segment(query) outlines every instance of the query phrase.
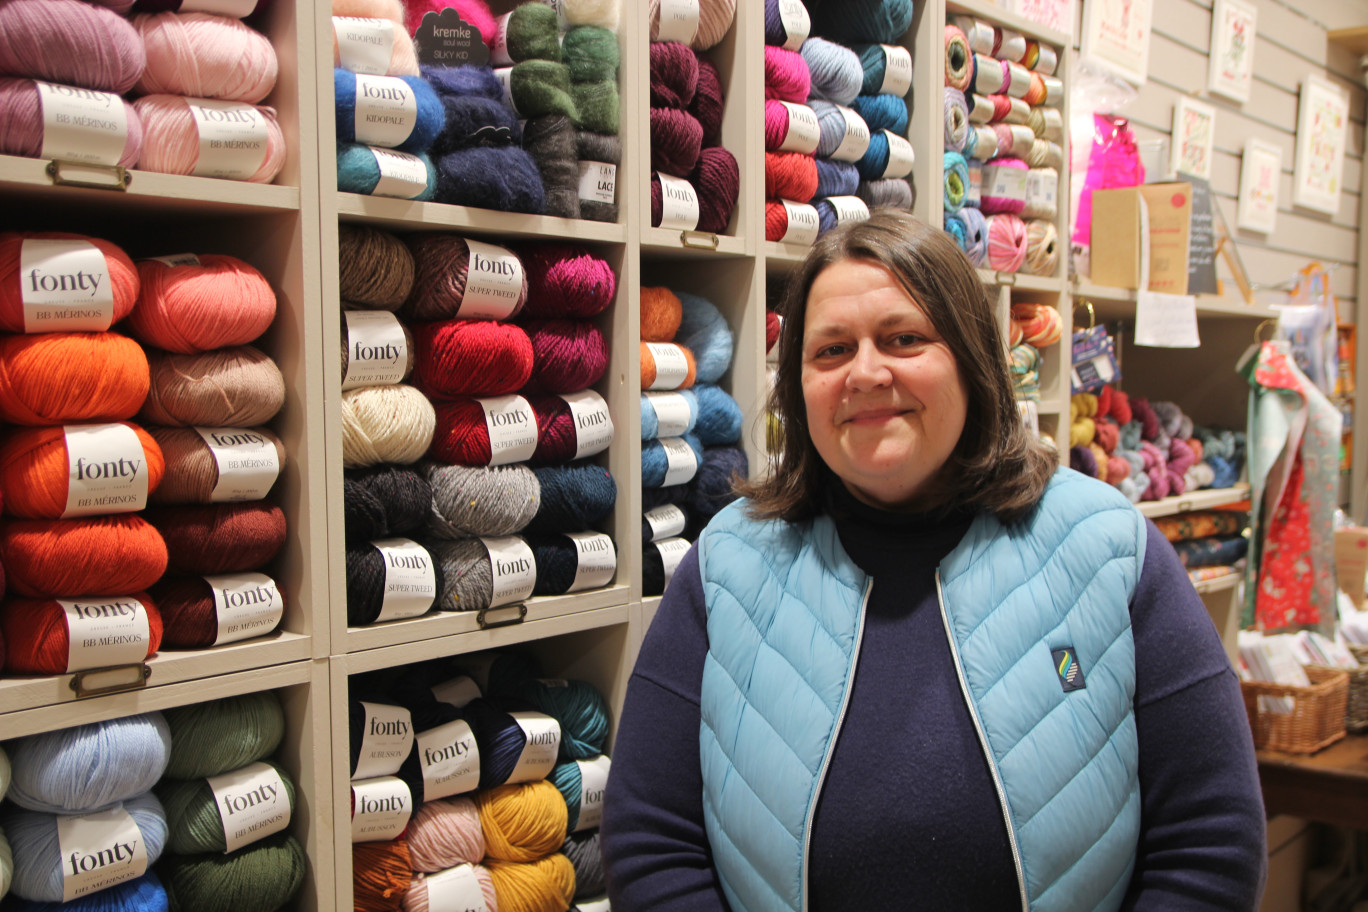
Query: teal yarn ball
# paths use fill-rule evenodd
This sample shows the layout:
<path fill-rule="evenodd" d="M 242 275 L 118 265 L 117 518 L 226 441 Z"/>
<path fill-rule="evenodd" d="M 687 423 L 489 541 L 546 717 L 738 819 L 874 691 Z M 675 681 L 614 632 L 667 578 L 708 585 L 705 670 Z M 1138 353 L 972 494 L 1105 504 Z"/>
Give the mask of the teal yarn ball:
<path fill-rule="evenodd" d="M 852 49 L 858 55 L 864 74 L 861 90 L 861 94 L 872 95 L 879 93 L 882 87 L 886 73 L 887 59 L 881 44 L 855 44 Z"/>
<path fill-rule="evenodd" d="M 559 759 L 569 761 L 589 759 L 601 753 L 609 731 L 609 714 L 606 702 L 595 686 L 583 680 L 551 681 L 544 679 L 529 679 L 518 690 L 518 697 L 537 710 L 556 719 L 561 728 Z"/>
<path fill-rule="evenodd" d="M 337 190 L 371 196 L 379 183 L 381 175 L 375 155 L 369 146 L 360 144 L 339 142 L 337 160 Z M 412 199 L 421 200 L 431 200 L 436 190 L 436 171 L 427 153 L 419 152 L 417 156 L 424 164 L 427 177 L 427 187 Z"/>
<path fill-rule="evenodd" d="M 25 899 L 47 902 L 61 902 L 63 895 L 63 859 L 58 838 L 57 815 L 16 808 L 12 809 L 0 819 L 0 824 L 10 840 L 14 858 L 13 893 Z M 156 863 L 165 844 L 166 823 L 162 807 L 154 795 L 148 793 L 125 800 L 121 805 L 134 820 L 145 846 L 149 866 Z"/>
<path fill-rule="evenodd" d="M 651 440 L 660 437 L 659 420 L 654 403 L 655 398 L 663 394 L 642 392 L 641 397 L 641 440 Z M 689 419 L 683 433 L 692 432 L 699 418 L 699 402 L 693 389 L 681 389 L 668 394 L 680 396 L 687 404 L 689 409 Z"/>
<path fill-rule="evenodd" d="M 520 117 L 529 119 L 550 114 L 563 114 L 578 122 L 579 116 L 571 91 L 571 82 L 568 67 L 558 62 L 539 60 L 527 60 L 514 65 L 510 75 L 510 92 L 514 106 Z"/>
<path fill-rule="evenodd" d="M 167 894 L 154 871 L 150 870 L 142 876 L 90 894 L 67 903 L 13 899 L 5 906 L 6 912 L 169 912 Z"/>
<path fill-rule="evenodd" d="M 909 118 L 907 104 L 903 98 L 889 94 L 874 94 L 870 95 L 860 95 L 854 99 L 852 107 L 865 121 L 871 131 L 886 129 L 899 134 L 905 134 L 908 126 Z"/>
<path fill-rule="evenodd" d="M 666 453 L 659 439 L 642 442 L 642 486 L 648 488 L 657 488 L 664 485 L 668 466 Z M 689 433 L 681 437 L 695 453 L 696 463 L 701 464 L 703 455 L 703 446 L 696 435 Z M 684 479 L 681 484 L 690 479 Z"/>
<path fill-rule="evenodd" d="M 566 803 L 568 812 L 567 831 L 573 831 L 578 823 L 582 799 L 582 782 L 579 764 L 573 760 L 559 762 L 546 777 L 560 792 Z"/>
<path fill-rule="evenodd" d="M 393 147 L 406 152 L 415 152 L 427 150 L 441 132 L 445 121 L 444 108 L 436 93 L 426 81 L 416 76 L 400 76 L 391 78 L 402 80 L 413 93 L 416 103 L 416 115 L 415 122 L 408 136 Z M 356 142 L 356 74 L 341 68 L 334 68 L 336 119 L 336 139 L 342 142 Z"/>
<path fill-rule="evenodd" d="M 843 42 L 874 42 L 896 45 L 911 25 L 914 11 L 913 0 L 843 0 L 843 2 L 826 2 L 819 5 L 809 3 L 812 23 L 812 32 Z"/>
<path fill-rule="evenodd" d="M 148 791 L 164 773 L 171 753 L 171 734 L 162 713 L 151 713 L 114 719 L 25 737 L 9 743 L 13 776 L 9 797 L 16 804 L 31 811 L 72 814 L 96 810 Z"/>
<path fill-rule="evenodd" d="M 159 867 L 172 908 L 186 912 L 273 912 L 289 903 L 302 886 L 306 870 L 306 860 L 303 848 L 292 835 L 283 831 L 229 854 L 167 855 Z"/>
<path fill-rule="evenodd" d="M 264 691 L 166 710 L 165 715 L 170 729 L 172 746 L 165 776 L 174 779 L 195 779 L 222 774 L 273 754 L 283 738 L 285 721 L 279 698 L 273 691 Z"/>
<path fill-rule="evenodd" d="M 561 51 L 563 63 L 567 66 L 572 82 L 616 82 L 620 63 L 620 50 L 616 34 L 605 27 L 590 25 L 571 27 L 565 34 Z"/>
<path fill-rule="evenodd" d="M 824 99 L 848 106 L 862 90 L 864 72 L 859 56 L 849 48 L 820 37 L 811 37 L 803 43 L 800 53 L 809 68 L 811 79 L 810 97 Z"/>
<path fill-rule="evenodd" d="M 698 416 L 694 432 L 705 447 L 735 444 L 740 440 L 743 421 L 741 408 L 734 398 L 724 390 L 713 384 L 696 384 L 693 390 L 698 402 Z"/>
<path fill-rule="evenodd" d="M 506 43 L 508 55 L 515 63 L 528 60 L 545 60 L 559 63 L 563 59 L 559 36 L 558 12 L 550 6 L 540 3 L 524 3 L 515 8 L 509 16 L 506 29 Z"/>
<path fill-rule="evenodd" d="M 682 319 L 673 341 L 687 348 L 693 353 L 696 364 L 696 382 L 715 383 L 725 374 L 731 363 L 734 341 L 731 329 L 722 313 L 709 301 L 702 297 L 684 292 L 676 292 L 682 304 Z"/>
<path fill-rule="evenodd" d="M 155 792 L 163 807 L 167 823 L 167 850 L 176 854 L 223 853 L 226 847 L 220 811 L 215 797 L 206 779 L 180 780 L 166 779 L 156 787 Z M 296 791 L 294 783 L 286 770 L 273 760 L 266 761 L 280 775 L 292 814 L 296 806 Z"/>

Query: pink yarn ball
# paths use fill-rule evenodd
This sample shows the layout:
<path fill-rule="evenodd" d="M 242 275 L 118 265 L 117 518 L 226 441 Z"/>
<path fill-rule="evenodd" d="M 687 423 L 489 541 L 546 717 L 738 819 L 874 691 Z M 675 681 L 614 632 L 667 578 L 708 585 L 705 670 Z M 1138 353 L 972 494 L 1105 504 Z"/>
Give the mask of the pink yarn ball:
<path fill-rule="evenodd" d="M 276 313 L 276 296 L 267 279 L 251 265 L 234 257 L 215 254 L 205 254 L 198 257 L 200 263 L 172 266 L 157 260 L 140 261 L 137 265 L 142 289 L 137 304 L 125 323 L 129 333 L 140 341 L 171 352 L 188 354 L 251 343 L 268 329 Z"/>
<path fill-rule="evenodd" d="M 457 797 L 426 802 L 416 809 L 409 823 L 407 834 L 412 866 L 415 871 L 430 873 L 444 870 L 463 864 L 479 862 L 485 856 L 486 846 L 476 806 L 470 798 Z"/>
<path fill-rule="evenodd" d="M 981 199 L 981 209 L 986 216 L 999 213 L 1006 213 L 1018 215 L 1025 210 L 1025 200 L 1008 197 L 998 197 L 992 196 L 985 192 Z M 1028 165 L 1022 160 L 1015 158 L 998 158 L 993 160 L 988 167 L 1002 167 L 1014 170 L 1029 171 Z"/>
<path fill-rule="evenodd" d="M 75 0 L 0 0 L 0 75 L 19 76 L 121 94 L 134 87 L 147 64 L 143 43 L 130 23 L 111 9 Z"/>
<path fill-rule="evenodd" d="M 988 244 L 987 263 L 990 269 L 1001 272 L 1017 272 L 1021 266 L 1027 253 L 1027 232 L 1024 222 L 1016 215 L 1003 213 L 990 216 L 987 220 L 988 230 Z"/>
<path fill-rule="evenodd" d="M 404 912 L 429 912 L 428 889 L 426 882 L 427 875 L 419 873 L 414 878 L 403 899 Z M 497 897 L 489 871 L 478 863 L 471 866 L 481 889 L 485 908 L 492 910 L 497 909 Z"/>
<path fill-rule="evenodd" d="M 198 127 L 184 98 L 176 95 L 156 94 L 137 99 L 133 106 L 142 122 L 144 143 L 139 165 L 142 170 L 181 175 L 192 175 L 198 163 L 200 151 Z M 257 183 L 269 183 L 278 175 L 286 160 L 286 143 L 272 107 L 257 107 L 265 119 L 268 131 L 267 152 L 258 170 L 245 180 Z"/>
<path fill-rule="evenodd" d="M 35 158 L 41 157 L 44 134 L 44 126 L 38 89 L 32 80 L 0 76 L 0 153 Z M 123 100 L 128 129 L 124 150 L 117 164 L 127 168 L 133 167 L 138 161 L 143 149 L 143 127 L 134 106 Z"/>
<path fill-rule="evenodd" d="M 423 16 L 429 12 L 439 12 L 447 7 L 456 9 L 462 20 L 476 28 L 480 33 L 485 44 L 492 47 L 498 30 L 496 21 L 484 0 L 408 0 L 407 28 L 411 34 L 415 34 L 421 23 Z"/>
<path fill-rule="evenodd" d="M 527 321 L 524 326 L 533 345 L 533 370 L 525 389 L 531 392 L 566 393 L 579 391 L 590 387 L 602 377 L 608 366 L 609 350 L 602 332 L 591 322 L 579 320 L 550 319 Z"/>
<path fill-rule="evenodd" d="M 147 67 L 136 87 L 141 94 L 163 93 L 193 97 L 257 103 L 266 98 L 274 87 L 278 73 L 276 52 L 267 37 L 236 19 L 205 13 L 178 13 L 140 14 L 132 20 L 146 47 Z"/>
<path fill-rule="evenodd" d="M 109 8 L 121 15 L 127 15 L 134 5 L 134 0 L 86 0 L 88 2 Z"/>
<path fill-rule="evenodd" d="M 779 47 L 767 45 L 765 49 L 765 98 L 792 102 L 801 104 L 806 102 L 811 90 L 811 74 L 807 63 L 798 52 Z"/>
<path fill-rule="evenodd" d="M 387 19 L 404 28 L 407 15 L 403 0 L 331 0 L 331 15 L 335 17 L 364 18 Z"/>
<path fill-rule="evenodd" d="M 528 286 L 527 302 L 522 312 L 524 316 L 532 318 L 590 318 L 606 310 L 613 302 L 616 292 L 616 277 L 609 263 L 586 249 L 572 244 L 545 243 L 523 247 L 518 252 L 527 276 Z"/>
<path fill-rule="evenodd" d="M 784 142 L 787 137 L 790 119 L 789 112 L 780 101 L 773 99 L 766 99 L 764 113 L 765 118 L 764 123 L 765 147 L 766 151 L 777 151 Z"/>
<path fill-rule="evenodd" d="M 175 12 L 180 11 L 188 0 L 135 0 L 133 7 L 134 13 L 153 13 L 169 11 Z M 246 16 L 252 16 L 261 11 L 269 4 L 269 0 L 256 0 L 254 7 Z"/>

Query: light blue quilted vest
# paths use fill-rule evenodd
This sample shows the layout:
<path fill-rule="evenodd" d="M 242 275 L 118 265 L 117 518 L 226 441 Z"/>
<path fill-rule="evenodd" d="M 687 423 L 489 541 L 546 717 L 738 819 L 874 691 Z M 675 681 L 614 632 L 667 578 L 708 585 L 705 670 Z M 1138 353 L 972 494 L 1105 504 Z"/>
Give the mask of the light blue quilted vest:
<path fill-rule="evenodd" d="M 1144 557 L 1145 521 L 1127 500 L 1111 487 L 1064 468 L 1054 476 L 1038 508 L 1023 522 L 1007 527 L 982 514 L 939 568 L 941 602 L 962 684 L 1004 799 L 1023 892 L 1023 907 L 1036 912 L 1086 912 L 1119 908 L 1134 865 L 1140 818 L 1133 697 L 1135 676 L 1129 605 Z M 723 888 L 734 912 L 801 912 L 806 908 L 806 839 L 853 673 L 868 580 L 845 553 L 828 517 L 803 525 L 753 521 L 734 503 L 712 521 L 698 543 L 708 616 L 709 649 L 702 682 L 700 739 L 705 825 Z M 1051 651 L 1073 646 L 1086 686 L 1066 694 Z"/>

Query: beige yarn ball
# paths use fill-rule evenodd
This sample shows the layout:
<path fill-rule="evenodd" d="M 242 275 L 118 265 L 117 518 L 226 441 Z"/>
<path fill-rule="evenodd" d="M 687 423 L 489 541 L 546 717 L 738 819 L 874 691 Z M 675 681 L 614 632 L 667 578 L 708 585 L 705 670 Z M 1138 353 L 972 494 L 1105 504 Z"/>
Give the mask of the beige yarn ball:
<path fill-rule="evenodd" d="M 342 394 L 343 450 L 344 467 L 355 468 L 383 463 L 412 464 L 427 452 L 435 430 L 436 416 L 430 401 L 416 388 L 402 384 L 352 389 Z"/>

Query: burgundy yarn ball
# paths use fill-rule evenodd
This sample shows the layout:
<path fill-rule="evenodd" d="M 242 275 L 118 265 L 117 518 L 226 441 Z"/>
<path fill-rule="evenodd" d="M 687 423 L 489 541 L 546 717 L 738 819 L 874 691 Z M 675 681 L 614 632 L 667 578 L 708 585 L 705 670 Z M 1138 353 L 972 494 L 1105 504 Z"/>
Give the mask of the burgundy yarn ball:
<path fill-rule="evenodd" d="M 691 48 L 679 42 L 668 41 L 650 43 L 650 68 L 649 77 L 650 103 L 652 107 L 687 108 L 693 102 L 700 76 L 699 57 Z"/>
<path fill-rule="evenodd" d="M 410 320 L 448 320 L 458 318 L 465 295 L 469 264 L 469 246 L 464 238 L 448 233 L 425 233 L 410 236 L 406 239 L 415 263 L 415 278 L 408 299 L 398 312 Z M 516 316 L 526 302 L 528 289 L 525 271 L 516 304 L 506 318 Z"/>
<path fill-rule="evenodd" d="M 602 377 L 608 366 L 609 352 L 607 343 L 600 329 L 589 321 L 562 319 L 527 321 L 525 325 L 534 353 L 532 373 L 526 385 L 527 390 L 533 392 L 564 393 L 576 392 L 590 387 Z"/>
<path fill-rule="evenodd" d="M 536 417 L 538 442 L 537 447 L 529 463 L 537 466 L 567 463 L 574 458 L 577 447 L 577 430 L 568 402 L 559 396 L 547 394 L 533 394 L 526 397 Z"/>
<path fill-rule="evenodd" d="M 697 118 L 686 111 L 670 108 L 653 107 L 650 111 L 651 169 L 679 177 L 687 177 L 697 165 L 702 146 L 703 129 Z"/>
<path fill-rule="evenodd" d="M 145 517 L 161 534 L 166 543 L 169 570 L 195 575 L 233 573 L 258 570 L 274 559 L 284 544 L 287 530 L 285 516 L 279 507 L 268 501 L 148 508 Z"/>
<path fill-rule="evenodd" d="M 697 228 L 702 231 L 715 232 L 726 232 L 738 200 L 740 174 L 737 159 L 727 150 L 719 146 L 702 149 L 696 170 L 690 177 L 691 182 L 698 192 L 700 213 Z"/>
<path fill-rule="evenodd" d="M 219 626 L 213 591 L 208 582 L 201 576 L 170 575 L 149 589 L 149 595 L 160 610 L 163 624 L 162 647 L 173 649 L 195 649 L 213 646 L 218 636 Z M 285 597 L 283 590 L 279 590 L 283 601 Z"/>
<path fill-rule="evenodd" d="M 511 393 L 523 387 L 532 375 L 534 367 L 534 349 L 526 331 L 517 325 L 493 321 L 471 320 L 452 320 L 441 322 L 420 324 L 415 327 L 415 360 L 414 383 L 430 398 L 436 400 L 465 396 L 490 396 Z"/>
<path fill-rule="evenodd" d="M 688 109 L 698 120 L 703 130 L 703 143 L 705 147 L 719 145 L 724 105 L 724 98 L 720 74 L 715 65 L 707 59 L 700 56 L 698 60 L 698 80 L 694 98 Z"/>
<path fill-rule="evenodd" d="M 428 453 L 429 458 L 450 465 L 489 466 L 492 456 L 486 414 L 483 406 L 477 398 L 463 397 L 433 404 L 436 414 L 436 427 Z"/>
<path fill-rule="evenodd" d="M 590 318 L 606 310 L 613 302 L 616 291 L 616 276 L 607 261 L 576 245 L 548 243 L 527 246 L 519 251 L 527 276 L 529 294 L 522 315 L 531 318 Z"/>
<path fill-rule="evenodd" d="M 132 89 L 142 75 L 147 63 L 143 41 L 130 21 L 107 7 L 74 0 L 5 0 L 0 5 L 0 75 L 25 77 L 72 86 L 122 94 Z"/>
<path fill-rule="evenodd" d="M 38 89 L 31 79 L 0 77 L 0 153 L 35 158 L 43 156 L 44 124 Z M 125 100 L 123 104 L 127 121 L 128 130 L 124 148 L 117 163 L 126 168 L 132 167 L 141 155 L 143 140 L 141 121 L 132 105 Z"/>

